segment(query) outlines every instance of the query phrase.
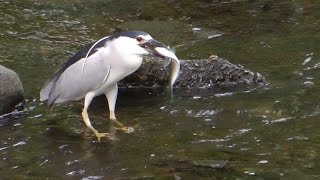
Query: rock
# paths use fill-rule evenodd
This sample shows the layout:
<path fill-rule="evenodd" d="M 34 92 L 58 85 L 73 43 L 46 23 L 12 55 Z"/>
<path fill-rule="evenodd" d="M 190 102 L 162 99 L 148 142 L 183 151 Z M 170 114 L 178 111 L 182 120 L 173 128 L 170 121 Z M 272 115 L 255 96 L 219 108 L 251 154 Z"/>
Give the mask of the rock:
<path fill-rule="evenodd" d="M 208 59 L 196 60 L 180 60 L 181 64 L 179 76 L 173 88 L 207 88 L 232 89 L 237 89 L 242 88 L 246 89 L 259 86 L 266 86 L 269 84 L 260 73 L 250 71 L 239 65 L 235 65 L 224 59 L 216 56 L 213 56 Z M 120 82 L 119 87 L 130 87 L 134 88 L 143 87 L 167 87 L 169 71 L 169 66 L 164 67 L 163 62 L 164 61 L 152 59 L 145 59 L 143 64 L 137 71 Z"/>
<path fill-rule="evenodd" d="M 24 91 L 23 86 L 20 80 L 18 74 L 13 71 L 5 67 L 0 65 L 0 115 L 11 112 L 14 110 L 16 105 L 23 101 L 23 97 Z"/>

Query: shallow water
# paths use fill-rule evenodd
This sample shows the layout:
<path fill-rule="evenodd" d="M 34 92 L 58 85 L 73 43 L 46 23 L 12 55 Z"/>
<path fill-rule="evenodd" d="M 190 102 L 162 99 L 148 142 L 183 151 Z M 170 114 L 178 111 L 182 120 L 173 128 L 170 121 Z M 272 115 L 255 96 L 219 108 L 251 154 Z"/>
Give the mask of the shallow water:
<path fill-rule="evenodd" d="M 45 1 L 13 1 L 2 0 L 0 4 L 0 39 L 0 63 L 18 72 L 24 84 L 28 103 L 28 111 L 25 117 L 0 127 L 0 170 L 2 178 L 31 179 L 55 178 L 60 179 L 198 179 L 267 179 L 318 179 L 320 166 L 319 123 L 320 112 L 319 95 L 319 74 L 320 2 L 303 0 L 291 1 L 280 0 L 238 1 L 119 1 L 82 0 L 72 1 L 53 0 Z M 144 30 L 163 42 L 176 48 L 178 57 L 182 59 L 206 58 L 213 53 L 228 59 L 233 63 L 241 64 L 247 68 L 262 73 L 270 83 L 269 88 L 230 92 L 184 89 L 176 90 L 173 97 L 165 90 L 122 91 L 119 95 L 117 107 L 117 117 L 122 123 L 134 127 L 136 131 L 131 134 L 114 132 L 108 121 L 104 99 L 97 99 L 88 112 L 97 130 L 112 132 L 121 140 L 96 142 L 81 122 L 82 101 L 55 108 L 51 113 L 45 105 L 39 102 L 39 92 L 43 84 L 60 65 L 83 45 L 109 34 L 117 28 Z"/>

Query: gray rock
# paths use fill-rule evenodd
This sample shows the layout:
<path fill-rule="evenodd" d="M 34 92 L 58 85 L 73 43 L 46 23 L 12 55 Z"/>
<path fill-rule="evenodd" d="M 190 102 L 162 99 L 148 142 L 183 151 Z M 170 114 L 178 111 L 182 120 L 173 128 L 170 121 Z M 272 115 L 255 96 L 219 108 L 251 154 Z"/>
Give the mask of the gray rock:
<path fill-rule="evenodd" d="M 23 86 L 20 80 L 18 74 L 13 71 L 5 67 L 0 65 L 0 115 L 11 112 L 14 110 L 16 105 L 20 103 L 24 99 L 23 97 L 24 91 Z"/>
<path fill-rule="evenodd" d="M 268 83 L 263 76 L 259 73 L 251 71 L 239 65 L 234 65 L 225 59 L 215 56 L 213 56 L 207 59 L 187 60 L 180 60 L 181 66 L 179 75 L 173 88 L 219 88 L 223 90 L 248 89 L 255 87 L 263 87 L 268 86 Z M 169 69 L 169 66 L 165 67 L 161 64 L 164 62 L 160 60 L 156 61 L 151 59 L 146 59 L 142 65 L 137 71 L 120 82 L 118 87 L 163 87 L 167 86 Z"/>

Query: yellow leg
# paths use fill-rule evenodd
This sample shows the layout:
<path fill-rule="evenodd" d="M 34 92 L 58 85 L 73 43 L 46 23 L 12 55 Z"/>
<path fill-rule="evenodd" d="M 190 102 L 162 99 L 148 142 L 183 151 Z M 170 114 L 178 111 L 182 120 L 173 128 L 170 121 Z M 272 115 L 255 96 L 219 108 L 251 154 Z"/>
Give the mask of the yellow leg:
<path fill-rule="evenodd" d="M 114 111 L 110 111 L 110 118 L 111 122 L 115 124 L 115 125 L 119 127 L 115 127 L 116 130 L 121 130 L 126 133 L 130 133 L 134 132 L 134 128 L 125 126 L 120 122 L 116 120 Z"/>
<path fill-rule="evenodd" d="M 119 127 L 113 127 L 117 130 L 120 130 L 126 133 L 130 133 L 134 132 L 134 131 L 133 127 L 128 127 L 123 125 L 121 122 L 117 121 L 117 119 L 115 118 L 111 118 L 110 116 L 110 121 L 116 125 L 117 126 Z M 111 115 L 111 112 L 110 113 Z"/>
<path fill-rule="evenodd" d="M 85 97 L 84 108 L 82 112 L 82 117 L 84 122 L 89 129 L 91 129 L 97 138 L 100 143 L 101 137 L 106 137 L 110 139 L 116 139 L 113 136 L 108 133 L 100 133 L 92 126 L 88 115 L 87 110 L 91 102 L 95 95 L 95 94 L 90 92 L 88 93 L 87 93 Z"/>
<path fill-rule="evenodd" d="M 125 132 L 126 133 L 130 133 L 134 131 L 135 130 L 131 127 L 127 127 L 123 125 L 123 124 L 116 120 L 115 113 L 114 114 L 116 102 L 117 98 L 118 88 L 117 84 L 113 84 L 115 85 L 110 86 L 108 90 L 107 90 L 105 94 L 107 98 L 108 102 L 109 109 L 110 113 L 110 118 L 111 122 L 112 122 L 119 127 L 115 127 L 116 130 L 121 130 Z"/>
<path fill-rule="evenodd" d="M 90 121 L 88 115 L 87 111 L 84 110 L 82 113 L 83 120 L 88 128 L 91 129 L 97 138 L 100 143 L 102 137 L 106 137 L 110 139 L 116 139 L 113 136 L 108 133 L 100 133 L 92 126 Z"/>

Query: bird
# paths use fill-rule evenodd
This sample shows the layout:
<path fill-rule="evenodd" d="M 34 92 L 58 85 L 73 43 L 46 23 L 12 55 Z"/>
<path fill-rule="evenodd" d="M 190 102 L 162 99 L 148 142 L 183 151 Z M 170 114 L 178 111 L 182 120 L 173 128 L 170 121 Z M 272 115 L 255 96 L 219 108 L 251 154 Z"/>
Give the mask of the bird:
<path fill-rule="evenodd" d="M 117 129 L 128 133 L 133 132 L 133 128 L 127 127 L 117 120 L 115 114 L 115 109 L 118 91 L 118 82 L 135 71 L 141 66 L 144 56 L 156 56 L 162 59 L 174 59 L 177 65 L 179 61 L 174 52 L 169 49 L 171 48 L 154 39 L 148 33 L 141 31 L 125 31 L 107 36 L 85 46 L 78 52 L 66 61 L 61 68 L 57 70 L 45 84 L 40 92 L 40 101 L 47 101 L 48 108 L 52 108 L 73 101 L 84 99 L 84 104 L 82 112 L 82 118 L 86 126 L 92 131 L 99 141 L 103 137 L 114 139 L 112 135 L 108 133 L 101 133 L 93 127 L 89 118 L 88 111 L 89 106 L 94 97 L 104 94 L 108 100 L 109 114 L 109 119 L 114 122 L 118 127 Z M 177 78 L 177 72 L 175 72 L 171 81 L 171 86 Z"/>

